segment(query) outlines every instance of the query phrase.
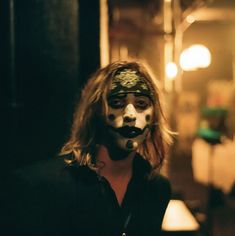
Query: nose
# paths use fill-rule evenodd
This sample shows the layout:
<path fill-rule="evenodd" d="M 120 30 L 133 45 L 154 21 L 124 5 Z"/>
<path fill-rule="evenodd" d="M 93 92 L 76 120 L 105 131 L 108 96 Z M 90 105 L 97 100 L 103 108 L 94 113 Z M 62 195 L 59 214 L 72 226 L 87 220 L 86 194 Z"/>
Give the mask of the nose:
<path fill-rule="evenodd" d="M 123 118 L 124 122 L 132 122 L 136 120 L 136 112 L 135 108 L 132 104 L 128 104 L 125 109 L 124 112 Z"/>

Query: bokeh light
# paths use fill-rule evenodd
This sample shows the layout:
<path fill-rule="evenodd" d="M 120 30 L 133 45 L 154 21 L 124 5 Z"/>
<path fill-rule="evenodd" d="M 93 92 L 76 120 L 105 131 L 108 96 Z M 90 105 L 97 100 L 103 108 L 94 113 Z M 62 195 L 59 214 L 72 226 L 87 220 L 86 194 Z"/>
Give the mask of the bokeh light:
<path fill-rule="evenodd" d="M 177 76 L 178 70 L 177 65 L 175 63 L 171 62 L 170 62 L 166 64 L 166 74 L 167 78 L 172 80 L 173 79 Z"/>
<path fill-rule="evenodd" d="M 188 48 L 183 51 L 180 56 L 180 64 L 181 68 L 185 71 L 191 71 L 196 70 L 200 68 L 204 68 L 208 67 L 211 63 L 211 54 L 208 48 L 203 45 L 199 44 L 195 44 Z"/>

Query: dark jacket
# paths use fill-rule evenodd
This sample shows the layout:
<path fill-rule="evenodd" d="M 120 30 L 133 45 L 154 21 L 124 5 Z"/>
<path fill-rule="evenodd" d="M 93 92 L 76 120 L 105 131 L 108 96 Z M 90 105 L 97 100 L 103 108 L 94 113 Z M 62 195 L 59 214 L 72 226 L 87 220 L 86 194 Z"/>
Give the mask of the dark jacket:
<path fill-rule="evenodd" d="M 170 198 L 170 185 L 167 179 L 160 175 L 157 175 L 153 178 L 149 180 L 148 175 L 151 169 L 150 165 L 141 157 L 137 155 L 134 160 L 133 165 L 133 176 L 129 184 L 123 201 L 121 206 L 119 206 L 114 192 L 105 178 L 99 176 L 92 170 L 85 166 L 82 167 L 75 164 L 70 166 L 66 165 L 62 157 L 48 161 L 40 162 L 29 167 L 17 171 L 5 184 L 5 188 L 1 196 L 1 219 L 2 229 L 6 230 L 6 235 L 54 236 L 70 235 L 83 236 L 120 236 L 126 226 L 125 232 L 129 236 L 156 236 L 160 235 L 160 230 L 164 213 Z"/>

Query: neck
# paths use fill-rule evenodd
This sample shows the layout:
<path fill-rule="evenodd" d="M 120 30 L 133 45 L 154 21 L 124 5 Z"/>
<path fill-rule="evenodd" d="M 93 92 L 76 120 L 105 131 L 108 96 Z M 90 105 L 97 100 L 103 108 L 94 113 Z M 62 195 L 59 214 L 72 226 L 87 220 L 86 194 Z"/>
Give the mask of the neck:
<path fill-rule="evenodd" d="M 108 176 L 112 177 L 111 176 L 116 178 L 125 176 L 133 174 L 132 173 L 132 165 L 133 159 L 135 155 L 135 152 L 125 153 L 127 152 L 119 152 L 120 155 L 125 155 L 127 156 L 123 156 L 117 160 L 111 157 L 112 153 L 109 152 L 106 146 L 102 145 L 101 145 L 98 151 L 97 156 L 98 166 L 101 162 L 100 166 L 102 167 L 99 168 L 100 174 L 106 177 Z M 118 152 L 115 152 L 116 156 Z"/>

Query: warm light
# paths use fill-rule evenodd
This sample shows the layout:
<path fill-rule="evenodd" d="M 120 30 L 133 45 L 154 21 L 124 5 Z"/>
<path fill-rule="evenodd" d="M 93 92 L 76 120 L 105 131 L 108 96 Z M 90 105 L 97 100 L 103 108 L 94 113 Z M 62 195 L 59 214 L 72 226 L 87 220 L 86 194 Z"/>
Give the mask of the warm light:
<path fill-rule="evenodd" d="M 201 68 L 205 68 L 209 66 L 211 62 L 211 54 L 209 50 L 204 45 L 198 44 L 196 44 L 186 49 L 181 53 L 180 58 L 180 65 L 184 71 L 196 70 L 197 69 Z"/>
<path fill-rule="evenodd" d="M 100 63 L 102 67 L 105 66 L 109 63 L 109 49 L 108 24 L 108 19 L 109 21 L 108 14 L 108 7 L 107 0 L 100 0 Z"/>
<path fill-rule="evenodd" d="M 173 79 L 177 76 L 178 70 L 178 69 L 175 63 L 171 62 L 169 63 L 167 63 L 166 66 L 166 75 L 168 79 Z"/>
<path fill-rule="evenodd" d="M 194 22 L 195 22 L 195 18 L 191 15 L 190 15 L 186 17 L 186 21 L 191 24 Z"/>
<path fill-rule="evenodd" d="M 193 232 L 191 231 L 196 231 L 199 229 L 199 225 L 196 220 L 192 214 L 186 206 L 183 201 L 179 200 L 170 200 L 170 201 L 166 210 L 162 225 L 162 229 L 165 231 L 175 231 L 173 232 L 180 231 L 188 231 Z"/>

